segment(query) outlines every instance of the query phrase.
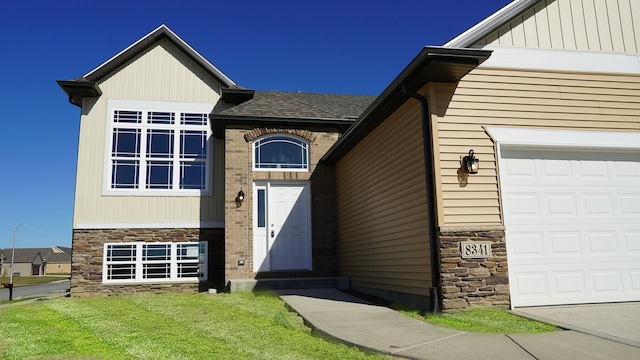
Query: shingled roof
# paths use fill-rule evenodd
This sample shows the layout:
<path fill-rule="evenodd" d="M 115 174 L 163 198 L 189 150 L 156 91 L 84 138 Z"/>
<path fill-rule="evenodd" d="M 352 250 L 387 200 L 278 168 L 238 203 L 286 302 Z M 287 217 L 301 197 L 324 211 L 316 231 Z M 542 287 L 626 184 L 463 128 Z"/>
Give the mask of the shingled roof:
<path fill-rule="evenodd" d="M 360 115 L 377 98 L 373 96 L 326 94 L 295 92 L 265 91 L 255 91 L 251 99 L 219 113 L 211 115 L 213 123 L 214 137 L 219 138 L 224 138 L 224 128 L 226 124 L 234 123 L 261 124 L 271 126 L 285 125 L 302 126 L 327 126 L 336 127 L 343 131 L 350 127 Z"/>
<path fill-rule="evenodd" d="M 372 96 L 324 94 L 297 92 L 263 91 L 256 91 L 253 99 L 216 114 L 215 117 L 231 116 L 236 117 L 262 117 L 296 119 L 355 119 L 377 98 Z"/>

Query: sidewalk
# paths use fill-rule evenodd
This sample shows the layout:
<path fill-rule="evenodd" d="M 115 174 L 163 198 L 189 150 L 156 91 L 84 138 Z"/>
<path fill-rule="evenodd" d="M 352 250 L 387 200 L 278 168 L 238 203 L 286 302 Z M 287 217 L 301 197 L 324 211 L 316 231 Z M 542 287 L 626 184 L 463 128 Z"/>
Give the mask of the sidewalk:
<path fill-rule="evenodd" d="M 341 292 L 335 289 L 305 289 L 303 290 L 281 290 L 277 292 L 293 311 L 297 312 L 315 332 L 347 344 L 395 356 L 413 359 L 510 359 L 514 360 L 523 359 L 640 359 L 640 348 L 572 331 L 559 331 L 545 334 L 527 335 L 509 335 L 468 333 L 430 325 L 407 317 L 386 307 L 378 306 L 356 297 Z"/>

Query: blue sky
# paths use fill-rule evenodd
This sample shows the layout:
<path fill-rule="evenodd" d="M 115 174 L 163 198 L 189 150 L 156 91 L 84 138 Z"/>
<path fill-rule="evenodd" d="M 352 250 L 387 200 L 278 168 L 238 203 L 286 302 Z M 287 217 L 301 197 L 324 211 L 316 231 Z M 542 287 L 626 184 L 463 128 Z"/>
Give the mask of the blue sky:
<path fill-rule="evenodd" d="M 11 248 L 14 227 L 24 224 L 17 232 L 17 247 L 70 246 L 79 115 L 79 108 L 68 103 L 66 96 L 54 81 L 80 77 L 163 23 L 238 84 L 252 89 L 377 95 L 388 85 L 425 45 L 440 45 L 507 4 L 510 0 L 402 0 L 388 1 L 368 0 L 278 1 L 159 0 L 153 1 L 35 1 L 24 0 L 0 2 L 0 29 L 4 50 L 0 59 L 0 93 L 2 106 L 0 136 L 0 248 Z"/>

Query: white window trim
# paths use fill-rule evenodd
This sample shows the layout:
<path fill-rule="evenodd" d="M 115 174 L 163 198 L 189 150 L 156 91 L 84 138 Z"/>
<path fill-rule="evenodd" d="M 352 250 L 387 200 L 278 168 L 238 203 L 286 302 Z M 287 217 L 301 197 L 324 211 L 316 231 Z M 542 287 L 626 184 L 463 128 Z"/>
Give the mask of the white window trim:
<path fill-rule="evenodd" d="M 485 128 L 489 135 L 500 145 L 534 146 L 557 147 L 569 147 L 603 149 L 640 149 L 640 132 L 617 132 L 595 131 L 571 130 L 559 130 L 524 128 L 517 128 L 486 126 Z"/>
<path fill-rule="evenodd" d="M 253 141 L 251 149 L 252 167 L 253 171 L 259 171 L 272 172 L 276 171 L 281 172 L 310 172 L 310 145 L 309 141 L 301 137 L 295 135 L 283 133 L 275 133 L 263 136 Z M 255 155 L 256 148 L 256 144 L 260 141 L 272 137 L 284 137 L 294 139 L 302 142 L 306 144 L 306 152 L 307 164 L 306 168 L 256 168 Z"/>
<path fill-rule="evenodd" d="M 203 196 L 212 195 L 213 183 L 213 146 L 211 126 L 207 126 L 207 143 L 205 167 L 205 189 L 146 189 L 142 187 L 134 189 L 117 189 L 111 188 L 111 181 L 112 171 L 111 156 L 113 136 L 113 129 L 120 126 L 112 120 L 114 111 L 119 110 L 167 112 L 198 113 L 210 114 L 213 110 L 214 103 L 200 103 L 161 101 L 135 100 L 109 99 L 107 105 L 107 112 L 103 174 L 103 189 L 102 194 L 106 196 Z M 134 127 L 146 130 L 170 128 L 166 125 L 150 124 L 134 124 Z M 179 134 L 179 130 L 203 130 L 202 126 L 179 125 L 169 127 Z M 141 136 L 141 142 L 140 146 L 141 152 L 146 152 L 146 136 Z M 139 179 L 146 179 L 146 168 L 140 165 L 139 174 Z M 174 168 L 174 183 L 180 180 L 175 174 L 179 174 L 180 168 Z M 132 127 L 125 122 L 121 127 Z M 177 144 L 173 144 L 177 149 Z"/>
<path fill-rule="evenodd" d="M 206 281 L 208 277 L 208 242 L 127 242 L 104 243 L 103 249 L 102 282 L 106 284 L 117 284 L 122 283 L 126 284 L 147 283 L 196 283 L 202 281 Z M 109 245 L 135 245 L 136 249 L 136 258 L 134 263 L 136 271 L 135 279 L 118 279 L 112 280 L 108 279 L 108 273 L 107 269 L 109 264 L 115 263 L 107 261 L 107 250 Z M 155 278 L 147 279 L 143 279 L 143 264 L 148 262 L 143 262 L 142 258 L 143 244 L 164 245 L 171 244 L 170 261 L 170 278 L 164 279 Z M 204 268 L 203 277 L 193 278 L 180 278 L 177 276 L 178 272 L 177 247 L 180 244 L 195 244 L 204 245 L 205 256 L 202 265 Z"/>

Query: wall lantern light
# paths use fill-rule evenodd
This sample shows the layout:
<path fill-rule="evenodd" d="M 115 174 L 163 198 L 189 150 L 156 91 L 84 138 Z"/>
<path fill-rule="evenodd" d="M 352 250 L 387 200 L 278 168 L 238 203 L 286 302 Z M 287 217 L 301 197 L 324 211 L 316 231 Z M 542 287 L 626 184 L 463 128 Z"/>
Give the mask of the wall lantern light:
<path fill-rule="evenodd" d="M 463 158 L 463 163 L 464 167 L 469 174 L 477 174 L 479 169 L 479 161 L 474 155 L 474 151 L 471 149 L 468 154 L 468 155 Z"/>
<path fill-rule="evenodd" d="M 244 200 L 245 194 L 242 189 L 238 192 L 236 199 L 235 197 L 236 206 L 239 207 L 241 206 Z"/>

